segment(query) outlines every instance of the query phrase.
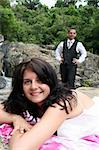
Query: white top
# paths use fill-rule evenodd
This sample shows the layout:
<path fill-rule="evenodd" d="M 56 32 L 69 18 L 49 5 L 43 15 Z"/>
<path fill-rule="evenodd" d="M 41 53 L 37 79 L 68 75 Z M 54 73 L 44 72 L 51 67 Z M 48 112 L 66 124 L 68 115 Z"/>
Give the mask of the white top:
<path fill-rule="evenodd" d="M 78 63 L 82 63 L 85 59 L 87 55 L 86 49 L 85 48 L 81 42 L 77 42 L 76 50 L 78 54 L 79 52 L 80 54 L 80 56 L 78 61 L 80 62 Z M 56 49 L 55 54 L 56 59 L 59 61 L 61 61 L 61 56 L 63 49 L 63 44 L 64 42 L 63 41 L 61 42 L 60 43 Z M 67 46 L 70 48 L 71 47 L 75 40 L 76 39 L 70 40 L 68 38 L 67 42 Z M 69 45 L 69 43 L 70 43 L 70 44 Z"/>
<path fill-rule="evenodd" d="M 66 137 L 66 139 L 77 140 L 83 137 L 94 134 L 97 135 L 99 135 L 99 97 L 95 97 L 93 98 L 94 104 L 91 108 L 84 110 L 84 112 L 80 115 L 74 118 L 70 119 L 64 121 L 63 123 L 59 128 L 57 132 L 59 136 Z"/>

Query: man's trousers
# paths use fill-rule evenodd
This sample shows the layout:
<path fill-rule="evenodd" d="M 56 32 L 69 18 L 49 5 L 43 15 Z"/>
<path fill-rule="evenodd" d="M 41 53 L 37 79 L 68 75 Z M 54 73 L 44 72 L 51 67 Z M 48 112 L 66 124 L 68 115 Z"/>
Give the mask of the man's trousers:
<path fill-rule="evenodd" d="M 60 70 L 61 78 L 63 83 L 66 84 L 67 87 L 72 88 L 74 89 L 75 87 L 75 78 L 77 69 L 77 65 L 73 64 L 62 64 L 61 62 L 60 66 Z"/>

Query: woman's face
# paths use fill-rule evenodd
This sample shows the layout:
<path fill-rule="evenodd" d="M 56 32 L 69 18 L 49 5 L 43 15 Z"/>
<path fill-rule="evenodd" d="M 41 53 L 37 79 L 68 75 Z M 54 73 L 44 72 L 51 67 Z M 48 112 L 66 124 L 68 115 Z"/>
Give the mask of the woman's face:
<path fill-rule="evenodd" d="M 28 69 L 29 70 L 25 70 L 23 77 L 23 90 L 26 97 L 31 101 L 38 104 L 39 105 L 41 105 L 44 99 L 45 100 L 47 98 L 50 93 L 50 89 L 48 85 L 39 80 L 38 76 L 32 71 Z"/>

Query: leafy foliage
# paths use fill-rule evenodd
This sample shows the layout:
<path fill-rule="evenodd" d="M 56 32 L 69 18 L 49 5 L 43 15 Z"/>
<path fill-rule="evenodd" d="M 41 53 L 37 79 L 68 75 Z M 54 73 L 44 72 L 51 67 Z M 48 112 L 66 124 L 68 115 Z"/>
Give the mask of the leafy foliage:
<path fill-rule="evenodd" d="M 93 6 L 98 7 L 99 5 L 99 0 L 85 0 L 87 1 L 89 6 Z"/>
<path fill-rule="evenodd" d="M 82 80 L 81 86 L 86 87 L 91 87 L 92 85 L 92 81 L 88 80 L 84 80 L 83 82 Z"/>
<path fill-rule="evenodd" d="M 0 0 L 0 5 L 3 7 L 10 7 L 10 3 L 9 0 Z"/>

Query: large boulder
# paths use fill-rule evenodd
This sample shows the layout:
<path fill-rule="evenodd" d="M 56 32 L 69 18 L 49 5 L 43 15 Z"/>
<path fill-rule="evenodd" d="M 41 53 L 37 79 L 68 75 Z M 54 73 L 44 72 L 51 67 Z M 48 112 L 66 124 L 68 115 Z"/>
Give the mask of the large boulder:
<path fill-rule="evenodd" d="M 50 63 L 55 69 L 57 73 L 59 78 L 60 78 L 59 68 L 59 64 L 55 58 L 54 46 L 50 46 L 52 45 L 48 46 L 50 47 L 46 46 L 39 45 L 33 44 L 15 43 L 4 43 L 2 47 L 2 51 L 4 54 L 4 71 L 7 77 L 11 77 L 13 72 L 14 67 L 23 60 L 26 59 L 32 58 L 33 57 L 37 57 L 42 58 Z M 99 87 L 99 56 L 97 55 L 92 54 L 89 52 L 88 51 L 88 55 L 86 59 L 83 64 L 78 65 L 77 73 L 76 78 L 76 87 L 84 86 L 88 86 Z M 51 48 L 51 47 L 52 47 L 52 51 Z"/>
<path fill-rule="evenodd" d="M 0 43 L 5 42 L 4 41 L 4 37 L 1 33 L 0 35 Z M 0 44 L 0 45 L 1 45 L 2 44 Z"/>
<path fill-rule="evenodd" d="M 56 70 L 58 62 L 56 61 L 54 56 L 53 51 L 43 48 L 38 45 L 34 44 L 30 44 L 18 43 L 9 43 L 9 46 L 8 44 L 8 43 L 4 45 L 2 51 L 3 51 L 5 56 L 4 59 L 4 68 L 6 75 L 7 76 L 11 77 L 12 75 L 12 74 L 14 67 L 22 61 L 26 59 L 29 59 L 33 57 L 37 57 L 42 58 L 47 61 L 54 67 L 55 67 Z M 8 50 L 5 50 L 6 49 Z"/>
<path fill-rule="evenodd" d="M 80 82 L 81 86 L 90 86 L 99 87 L 99 56 L 91 53 L 89 52 L 87 53 L 87 57 L 86 59 L 83 63 L 78 66 L 77 74 L 76 79 L 79 79 L 80 80 L 79 84 Z M 77 83 L 77 80 L 76 81 Z"/>

